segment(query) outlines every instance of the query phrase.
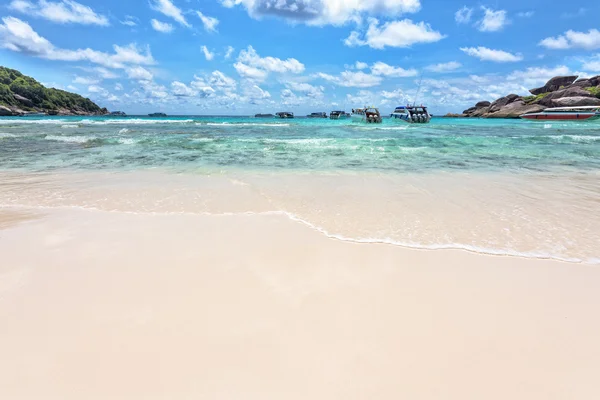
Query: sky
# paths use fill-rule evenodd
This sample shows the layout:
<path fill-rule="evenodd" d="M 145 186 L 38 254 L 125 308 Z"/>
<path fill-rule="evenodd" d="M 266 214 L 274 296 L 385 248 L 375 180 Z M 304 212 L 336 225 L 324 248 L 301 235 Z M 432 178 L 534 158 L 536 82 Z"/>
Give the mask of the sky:
<path fill-rule="evenodd" d="M 120 110 L 131 115 L 162 111 L 171 115 L 245 115 L 291 111 L 298 114 L 377 105 L 384 113 L 409 102 L 428 105 L 434 114 L 459 112 L 483 100 L 492 101 L 510 93 L 526 95 L 531 88 L 542 86 L 552 76 L 573 74 L 585 77 L 600 75 L 600 2 L 540 0 L 467 1 L 441 0 L 126 0 L 0 0 L 0 65 L 19 70 L 46 85 L 78 93 L 113 111 Z"/>

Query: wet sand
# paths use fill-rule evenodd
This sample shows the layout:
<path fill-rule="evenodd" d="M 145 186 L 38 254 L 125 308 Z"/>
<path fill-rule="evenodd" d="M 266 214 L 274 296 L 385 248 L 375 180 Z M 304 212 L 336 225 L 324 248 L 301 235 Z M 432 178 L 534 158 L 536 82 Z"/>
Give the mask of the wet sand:
<path fill-rule="evenodd" d="M 552 400 L 600 398 L 600 351 L 600 270 L 597 266 L 556 261 L 482 255 L 458 250 L 417 250 L 382 244 L 359 244 L 336 240 L 282 215 L 167 215 L 83 210 L 69 207 L 44 209 L 45 217 L 21 222 L 0 232 L 0 399 L 86 399 L 424 399 Z"/>

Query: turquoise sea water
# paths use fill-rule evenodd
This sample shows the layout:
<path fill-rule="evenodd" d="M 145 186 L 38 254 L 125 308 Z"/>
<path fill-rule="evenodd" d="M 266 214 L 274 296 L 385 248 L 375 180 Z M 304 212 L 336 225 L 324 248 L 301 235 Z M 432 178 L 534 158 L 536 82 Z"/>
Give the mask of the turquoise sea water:
<path fill-rule="evenodd" d="M 0 118 L 0 168 L 40 171 L 63 169 L 130 169 L 160 167 L 181 170 L 195 170 L 232 168 L 249 170 L 368 171 L 432 172 L 439 171 L 586 171 L 600 169 L 600 122 L 576 123 L 543 123 L 518 120 L 477 120 L 436 118 L 428 125 L 405 125 L 389 120 L 380 125 L 355 124 L 349 120 L 337 121 L 326 119 L 299 119 L 289 120 L 234 117 L 171 117 L 165 118 L 55 117 L 33 118 Z"/>

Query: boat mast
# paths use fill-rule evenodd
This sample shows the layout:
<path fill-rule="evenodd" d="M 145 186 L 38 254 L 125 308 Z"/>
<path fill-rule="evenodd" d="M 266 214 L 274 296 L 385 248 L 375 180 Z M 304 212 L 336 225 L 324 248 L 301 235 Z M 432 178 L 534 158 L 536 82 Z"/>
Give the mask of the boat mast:
<path fill-rule="evenodd" d="M 421 87 L 423 76 L 423 74 L 421 74 L 416 94 L 414 99 L 413 106 L 414 108 L 416 105 L 416 101 L 420 93 Z"/>

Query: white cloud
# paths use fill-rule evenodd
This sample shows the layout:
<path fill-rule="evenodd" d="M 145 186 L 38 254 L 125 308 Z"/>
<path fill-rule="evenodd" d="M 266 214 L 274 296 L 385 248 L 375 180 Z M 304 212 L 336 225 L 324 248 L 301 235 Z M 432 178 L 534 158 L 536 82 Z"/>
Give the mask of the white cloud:
<path fill-rule="evenodd" d="M 539 42 L 539 45 L 547 48 L 557 50 L 570 48 L 571 46 L 568 40 L 563 36 L 559 36 L 555 38 L 554 37 L 550 37 L 546 38 Z"/>
<path fill-rule="evenodd" d="M 348 93 L 346 97 L 346 102 L 350 104 L 356 105 L 362 107 L 371 103 L 375 100 L 376 95 L 373 92 L 365 90 L 360 90 L 357 94 L 353 95 Z"/>
<path fill-rule="evenodd" d="M 99 83 L 100 81 L 99 79 L 91 77 L 84 77 L 76 76 L 74 80 L 73 79 L 73 83 L 77 84 L 88 85 L 94 85 Z"/>
<path fill-rule="evenodd" d="M 361 62 L 357 61 L 355 65 L 355 68 L 359 70 L 367 69 L 368 68 L 368 64 L 364 62 Z"/>
<path fill-rule="evenodd" d="M 495 32 L 500 30 L 509 23 L 506 17 L 506 10 L 500 10 L 496 11 L 483 6 L 484 16 L 482 20 L 478 23 L 478 29 L 483 32 Z"/>
<path fill-rule="evenodd" d="M 105 79 L 113 79 L 118 78 L 118 75 L 111 71 L 105 68 L 101 67 L 96 67 L 92 69 L 102 78 Z"/>
<path fill-rule="evenodd" d="M 96 85 L 92 85 L 88 87 L 88 91 L 89 93 L 100 94 L 105 94 L 107 93 L 106 89 Z"/>
<path fill-rule="evenodd" d="M 344 40 L 344 44 L 349 47 L 354 47 L 367 45 L 365 41 L 360 38 L 361 34 L 357 31 L 352 31 L 349 36 L 345 39 Z"/>
<path fill-rule="evenodd" d="M 600 54 L 597 54 L 583 62 L 582 67 L 583 69 L 596 73 L 600 72 Z"/>
<path fill-rule="evenodd" d="M 322 86 L 314 86 L 310 84 L 301 82 L 287 82 L 286 85 L 289 89 L 305 94 L 305 96 L 312 98 L 319 98 L 323 97 L 325 88 Z"/>
<path fill-rule="evenodd" d="M 478 58 L 483 61 L 489 61 L 501 63 L 508 62 L 517 62 L 523 60 L 523 57 L 519 54 L 513 54 L 500 50 L 495 50 L 484 47 L 478 47 L 476 48 L 460 48 L 460 50 L 471 56 Z"/>
<path fill-rule="evenodd" d="M 202 98 L 210 97 L 215 95 L 216 91 L 200 77 L 194 76 L 194 80 L 191 82 L 190 86 L 197 91 L 196 95 Z"/>
<path fill-rule="evenodd" d="M 128 15 L 127 15 L 123 21 L 120 21 L 121 24 L 132 27 L 137 26 L 137 23 L 138 19 L 132 16 Z"/>
<path fill-rule="evenodd" d="M 312 25 L 342 25 L 348 22 L 359 22 L 366 16 L 396 17 L 402 14 L 418 12 L 421 7 L 420 0 L 297 0 L 220 0 L 225 7 L 232 7 L 238 5 L 244 6 L 252 17 L 257 18 L 265 16 L 272 16 L 305 23 Z"/>
<path fill-rule="evenodd" d="M 565 66 L 558 66 L 553 68 L 537 67 L 530 67 L 523 71 L 518 70 L 513 72 L 507 76 L 507 80 L 518 82 L 529 87 L 539 86 L 545 84 L 547 81 L 556 76 L 562 76 L 572 74 L 569 68 Z"/>
<path fill-rule="evenodd" d="M 232 78 L 229 77 L 221 72 L 216 70 L 209 76 L 208 81 L 210 85 L 219 89 L 226 90 L 235 90 L 237 86 L 237 82 Z"/>
<path fill-rule="evenodd" d="M 154 10 L 161 13 L 166 16 L 171 18 L 182 25 L 188 27 L 192 27 L 185 18 L 182 11 L 169 0 L 150 0 L 150 7 Z"/>
<path fill-rule="evenodd" d="M 172 32 L 174 28 L 171 24 L 159 21 L 155 19 L 151 19 L 151 24 L 154 30 L 164 33 L 168 33 Z"/>
<path fill-rule="evenodd" d="M 224 58 L 226 59 L 230 59 L 233 54 L 235 50 L 234 47 L 230 46 L 228 46 L 226 50 L 226 52 Z"/>
<path fill-rule="evenodd" d="M 296 59 L 292 58 L 289 58 L 285 60 L 273 57 L 260 57 L 252 46 L 248 46 L 247 50 L 242 50 L 238 58 L 238 61 L 243 62 L 270 72 L 285 73 L 291 73 L 298 74 L 304 72 L 305 66 Z"/>
<path fill-rule="evenodd" d="M 361 71 L 356 72 L 350 71 L 344 71 L 338 76 L 322 73 L 317 73 L 314 77 L 323 79 L 339 86 L 346 87 L 356 87 L 361 88 L 378 86 L 382 83 L 383 79 L 381 76 L 376 76 L 371 74 L 367 74 Z"/>
<path fill-rule="evenodd" d="M 122 91 L 123 89 L 123 88 L 122 84 L 118 83 L 116 84 L 115 85 L 114 90 L 118 91 Z"/>
<path fill-rule="evenodd" d="M 596 29 L 590 29 L 587 33 L 570 30 L 563 35 L 555 37 L 550 37 L 542 40 L 538 45 L 551 49 L 559 49 L 582 48 L 587 50 L 591 50 L 600 48 L 600 32 Z"/>
<path fill-rule="evenodd" d="M 299 74 L 305 71 L 305 65 L 293 58 L 289 58 L 285 60 L 273 57 L 262 57 L 258 55 L 256 51 L 252 46 L 248 46 L 248 48 L 240 52 L 237 61 L 234 65 L 239 74 L 246 78 L 258 81 L 262 81 L 266 79 L 270 73 L 286 73 Z"/>
<path fill-rule="evenodd" d="M 366 45 L 376 49 L 383 49 L 387 46 L 404 48 L 419 43 L 429 43 L 436 42 L 446 37 L 438 32 L 433 30 L 429 25 L 423 22 L 417 23 L 407 19 L 399 21 L 395 21 L 387 22 L 379 26 L 379 21 L 375 19 L 371 19 L 366 33 L 362 40 L 359 33 L 354 30 L 344 42 L 348 46 L 361 46 Z"/>
<path fill-rule="evenodd" d="M 210 52 L 210 50 L 205 46 L 201 46 L 201 50 L 203 53 L 207 61 L 212 61 L 214 58 L 214 53 Z"/>
<path fill-rule="evenodd" d="M 281 103 L 282 105 L 291 106 L 298 106 L 302 103 L 301 99 L 297 96 L 289 89 L 283 89 L 281 92 L 280 96 L 282 100 Z"/>
<path fill-rule="evenodd" d="M 589 11 L 585 8 L 582 7 L 577 10 L 578 11 L 572 12 L 566 12 L 561 14 L 561 18 L 567 18 L 567 19 L 571 18 L 575 18 L 585 16 L 588 12 Z"/>
<path fill-rule="evenodd" d="M 142 80 L 149 81 L 153 79 L 153 75 L 151 72 L 140 66 L 136 66 L 138 67 L 133 67 L 126 70 L 127 74 L 130 79 L 138 80 Z"/>
<path fill-rule="evenodd" d="M 385 91 L 385 90 L 380 93 L 380 96 L 385 99 L 391 100 L 395 100 L 399 102 L 406 102 L 407 97 L 401 89 L 396 89 L 398 90 L 390 91 Z"/>
<path fill-rule="evenodd" d="M 473 8 L 470 8 L 466 6 L 464 6 L 464 7 L 458 10 L 455 14 L 455 21 L 459 24 L 466 24 L 470 22 L 472 17 L 473 12 Z"/>
<path fill-rule="evenodd" d="M 371 66 L 371 73 L 376 76 L 395 77 L 412 77 L 417 75 L 418 71 L 414 69 L 407 70 L 399 67 L 394 67 L 382 62 L 377 62 Z"/>
<path fill-rule="evenodd" d="M 172 94 L 178 97 L 192 97 L 197 95 L 197 91 L 189 87 L 183 83 L 181 82 L 175 81 L 171 83 Z"/>
<path fill-rule="evenodd" d="M 244 95 L 246 98 L 248 103 L 253 104 L 261 104 L 265 100 L 270 99 L 271 97 L 270 93 L 256 85 L 250 85 L 244 88 Z"/>
<path fill-rule="evenodd" d="M 198 16 L 201 20 L 203 24 L 205 30 L 209 32 L 216 32 L 216 27 L 219 23 L 219 21 L 217 18 L 211 17 L 205 15 L 201 12 L 200 11 L 196 11 L 196 12 Z"/>
<path fill-rule="evenodd" d="M 267 78 L 269 73 L 266 71 L 261 69 L 255 68 L 240 62 L 234 63 L 234 67 L 240 76 L 247 79 L 258 81 L 263 81 Z"/>
<path fill-rule="evenodd" d="M 72 23 L 88 25 L 95 25 L 106 26 L 110 25 L 108 18 L 102 15 L 96 13 L 89 7 L 71 0 L 64 0 L 55 2 L 44 0 L 40 0 L 36 2 L 21 0 L 13 0 L 9 5 L 10 9 L 35 17 L 46 19 L 58 23 Z"/>
<path fill-rule="evenodd" d="M 517 13 L 517 16 L 521 18 L 531 18 L 536 13 L 533 11 L 528 11 L 524 12 L 521 12 Z"/>
<path fill-rule="evenodd" d="M 102 79 L 114 79 L 120 77 L 115 72 L 106 68 L 102 67 L 87 67 L 79 66 L 77 68 L 92 74 L 96 75 L 97 78 Z"/>
<path fill-rule="evenodd" d="M 433 72 L 441 73 L 450 72 L 454 71 L 458 69 L 462 66 L 461 64 L 455 61 L 450 61 L 452 62 L 443 63 L 427 66 L 426 69 Z"/>
<path fill-rule="evenodd" d="M 73 50 L 57 48 L 53 44 L 33 30 L 29 24 L 15 17 L 4 17 L 0 26 L 0 47 L 16 52 L 20 52 L 44 59 L 67 61 L 87 61 L 110 68 L 124 68 L 128 65 L 150 65 L 155 63 L 148 46 L 143 52 L 134 44 L 123 46 L 113 45 L 114 53 L 111 54 L 94 50 L 89 48 Z"/>
<path fill-rule="evenodd" d="M 165 100 L 170 97 L 166 87 L 158 84 L 151 80 L 141 80 L 138 82 L 147 99 Z M 137 95 L 134 91 L 134 95 L 138 96 Z"/>

